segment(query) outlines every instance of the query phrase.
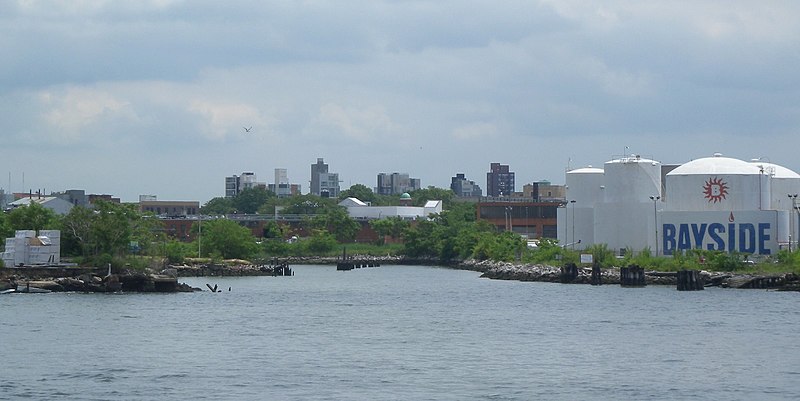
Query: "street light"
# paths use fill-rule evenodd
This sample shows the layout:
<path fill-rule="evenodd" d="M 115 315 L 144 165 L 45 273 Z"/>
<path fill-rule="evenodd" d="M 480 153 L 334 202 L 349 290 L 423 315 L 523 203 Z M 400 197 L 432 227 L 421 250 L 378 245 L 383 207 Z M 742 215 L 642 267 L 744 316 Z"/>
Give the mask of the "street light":
<path fill-rule="evenodd" d="M 657 201 L 660 200 L 660 196 L 651 196 L 649 197 L 652 201 L 653 199 L 654 209 L 654 215 L 655 237 L 655 244 L 656 248 L 655 256 L 659 255 L 658 235 L 657 216 Z"/>
<path fill-rule="evenodd" d="M 788 198 L 792 200 L 792 211 L 790 214 L 790 222 L 789 245 L 789 251 L 791 254 L 792 248 L 792 238 L 795 232 L 794 224 L 794 220 L 796 219 L 795 213 L 797 209 L 796 203 L 798 194 L 787 194 Z"/>
<path fill-rule="evenodd" d="M 512 231 L 513 233 L 513 213 L 512 215 L 513 207 L 511 206 L 505 206 L 505 210 L 506 222 L 505 227 L 507 231 Z"/>
<path fill-rule="evenodd" d="M 573 209 L 572 218 L 572 240 L 571 242 L 572 248 L 574 251 L 575 235 L 575 215 L 574 217 L 575 210 L 574 212 L 575 207 L 574 205 L 576 202 L 576 200 L 570 200 L 568 204 L 572 204 L 572 211 Z"/>

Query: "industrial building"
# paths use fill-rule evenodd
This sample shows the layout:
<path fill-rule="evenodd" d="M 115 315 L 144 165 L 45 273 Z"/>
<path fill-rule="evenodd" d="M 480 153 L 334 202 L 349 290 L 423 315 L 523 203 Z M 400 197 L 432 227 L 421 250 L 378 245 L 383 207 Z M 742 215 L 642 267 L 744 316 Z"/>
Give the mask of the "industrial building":
<path fill-rule="evenodd" d="M 17 230 L 14 238 L 7 238 L 5 241 L 5 250 L 0 256 L 4 265 L 8 267 L 15 266 L 27 266 L 56 265 L 60 263 L 60 230 L 40 230 L 38 234 L 33 230 Z"/>
<path fill-rule="evenodd" d="M 716 154 L 677 166 L 665 165 L 657 161 L 635 155 L 625 156 L 606 162 L 602 169 L 590 167 L 576 169 L 566 172 L 566 200 L 558 211 L 558 238 L 564 246 L 583 248 L 596 244 L 605 244 L 620 255 L 627 250 L 638 251 L 648 248 L 656 255 L 671 255 L 677 251 L 700 249 L 763 255 L 771 255 L 784 248 L 796 249 L 798 226 L 796 197 L 800 189 L 800 175 L 782 166 L 757 160 L 748 162 Z"/>

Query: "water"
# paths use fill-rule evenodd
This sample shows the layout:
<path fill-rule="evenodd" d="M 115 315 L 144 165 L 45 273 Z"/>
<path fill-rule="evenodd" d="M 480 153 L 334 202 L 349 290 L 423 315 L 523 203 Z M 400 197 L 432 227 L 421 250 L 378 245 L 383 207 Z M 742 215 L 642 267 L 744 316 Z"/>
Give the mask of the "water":
<path fill-rule="evenodd" d="M 800 399 L 800 293 L 713 289 L 697 292 L 679 292 L 669 286 L 632 289 L 478 279 L 478 273 L 428 267 L 394 266 L 338 272 L 331 266 L 295 266 L 295 277 L 189 278 L 181 280 L 197 287 L 218 284 L 222 293 L 140 294 L 21 294 L 0 296 L 0 343 L 0 399 L 83 399 L 182 400 L 186 399 L 369 400 L 556 400 L 621 399 L 773 400 Z"/>

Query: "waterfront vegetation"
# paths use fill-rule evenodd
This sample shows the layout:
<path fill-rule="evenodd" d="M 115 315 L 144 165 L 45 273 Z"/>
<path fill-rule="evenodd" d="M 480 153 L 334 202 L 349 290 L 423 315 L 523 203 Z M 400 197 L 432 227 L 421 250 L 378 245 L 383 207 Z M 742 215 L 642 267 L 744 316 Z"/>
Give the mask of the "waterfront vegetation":
<path fill-rule="evenodd" d="M 601 267 L 637 265 L 649 270 L 672 271 L 691 269 L 761 273 L 800 273 L 800 253 L 783 250 L 767 258 L 719 251 L 694 250 L 667 257 L 653 255 L 650 250 L 627 250 L 624 256 L 617 256 L 604 245 L 595 245 L 582 249 L 561 246 L 555 239 L 541 239 L 532 247 L 523 237 L 511 232 L 499 232 L 492 224 L 477 220 L 475 204 L 455 201 L 451 190 L 428 188 L 411 193 L 416 205 L 421 205 L 430 199 L 443 199 L 445 207 L 442 212 L 426 220 L 410 221 L 395 217 L 370 221 L 370 228 L 378 234 L 379 240 L 373 243 L 356 243 L 354 239 L 361 227 L 336 200 L 307 195 L 279 198 L 265 189 L 250 189 L 233 198 L 213 198 L 200 209 L 204 215 L 217 217 L 231 213 L 274 214 L 277 208 L 280 213 L 305 216 L 297 228 L 269 221 L 258 238 L 252 236 L 252 231 L 233 220 L 222 218 L 203 219 L 202 225 L 195 222 L 188 237 L 180 241 L 153 215 L 140 213 L 134 205 L 97 201 L 92 209 L 75 206 L 66 216 L 59 216 L 36 203 L 0 214 L 0 238 L 12 237 L 15 230 L 61 229 L 62 256 L 83 265 L 104 266 L 108 264 L 138 268 L 162 266 L 166 263 L 183 263 L 191 258 L 216 262 L 232 259 L 267 261 L 277 258 L 341 255 L 345 249 L 348 255 L 399 256 L 428 260 L 434 263 L 451 264 L 468 259 L 544 264 L 558 266 L 568 263 L 579 263 L 581 254 L 591 254 Z M 380 205 L 398 205 L 400 197 L 375 195 L 368 187 L 358 184 L 342 192 L 340 199 L 351 196 Z M 298 237 L 292 230 L 299 228 L 305 234 Z"/>

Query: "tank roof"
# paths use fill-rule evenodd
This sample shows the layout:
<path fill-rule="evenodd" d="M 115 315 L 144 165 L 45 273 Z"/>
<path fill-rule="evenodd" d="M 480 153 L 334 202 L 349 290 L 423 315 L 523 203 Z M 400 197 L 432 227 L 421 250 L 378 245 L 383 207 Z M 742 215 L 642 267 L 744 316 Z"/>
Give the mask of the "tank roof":
<path fill-rule="evenodd" d="M 667 176 L 682 175 L 693 175 L 718 174 L 741 175 L 756 175 L 760 174 L 760 168 L 750 163 L 737 159 L 725 157 L 718 153 L 713 156 L 694 160 L 681 165 L 667 174 Z"/>
<path fill-rule="evenodd" d="M 590 166 L 588 167 L 580 168 L 571 170 L 566 173 L 569 174 L 582 174 L 587 173 L 596 174 L 600 174 L 604 173 L 604 170 L 599 168 L 595 168 Z"/>
<path fill-rule="evenodd" d="M 629 163 L 639 163 L 656 164 L 660 164 L 660 162 L 652 159 L 643 158 L 639 155 L 631 155 L 616 159 L 612 159 L 604 164 L 620 163 L 624 164 Z"/>
<path fill-rule="evenodd" d="M 761 160 L 754 160 L 750 163 L 760 168 L 763 168 L 765 172 L 769 174 L 775 178 L 796 179 L 800 179 L 800 175 L 792 170 L 783 166 L 772 163 L 760 161 Z"/>

